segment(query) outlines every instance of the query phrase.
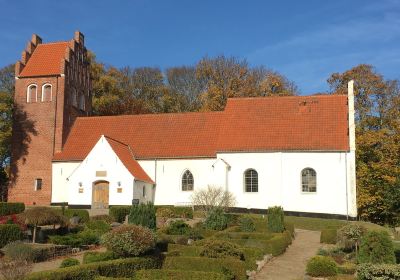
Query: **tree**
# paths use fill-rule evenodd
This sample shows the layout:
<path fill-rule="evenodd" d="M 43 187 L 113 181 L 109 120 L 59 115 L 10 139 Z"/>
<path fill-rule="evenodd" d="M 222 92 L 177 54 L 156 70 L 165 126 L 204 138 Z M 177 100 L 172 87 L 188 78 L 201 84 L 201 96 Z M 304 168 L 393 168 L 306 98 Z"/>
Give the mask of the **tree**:
<path fill-rule="evenodd" d="M 198 206 L 204 211 L 208 212 L 215 208 L 227 208 L 235 206 L 236 202 L 234 195 L 230 192 L 221 188 L 223 187 L 211 186 L 210 185 L 205 188 L 194 191 L 194 192 L 191 198 L 193 205 Z"/>
<path fill-rule="evenodd" d="M 54 225 L 58 224 L 62 225 L 66 223 L 66 218 L 53 209 L 48 207 L 34 207 L 28 209 L 23 213 L 21 215 L 24 220 L 26 224 L 33 226 L 33 231 L 32 242 L 35 243 L 36 239 L 37 227 L 45 225 Z"/>
<path fill-rule="evenodd" d="M 333 94 L 340 94 L 347 93 L 347 82 L 354 78 L 354 86 L 356 119 L 356 145 L 357 197 L 359 214 L 361 218 L 377 223 L 394 225 L 399 222 L 400 178 L 400 93 L 398 81 L 386 80 L 370 65 L 361 64 L 343 73 L 334 73 L 328 80 Z"/>

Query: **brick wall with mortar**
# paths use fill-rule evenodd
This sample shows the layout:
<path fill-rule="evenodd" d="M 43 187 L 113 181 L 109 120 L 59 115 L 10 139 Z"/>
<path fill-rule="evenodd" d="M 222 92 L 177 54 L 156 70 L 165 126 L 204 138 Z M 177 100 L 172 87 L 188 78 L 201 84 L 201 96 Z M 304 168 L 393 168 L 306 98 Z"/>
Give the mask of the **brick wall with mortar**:
<path fill-rule="evenodd" d="M 11 177 L 8 195 L 8 201 L 16 201 L 23 202 L 27 205 L 49 205 L 51 201 L 52 161 L 54 153 L 60 152 L 71 128 L 77 116 L 89 116 L 91 109 L 91 85 L 88 59 L 83 37 L 80 32 L 76 32 L 74 38 L 70 41 L 60 70 L 60 74 L 48 76 L 33 77 L 20 77 L 19 75 L 23 69 L 37 45 L 41 43 L 41 38 L 34 34 L 23 54 L 21 61 L 16 64 L 16 77 L 14 102 L 16 107 L 14 118 L 11 158 Z M 27 103 L 27 90 L 30 84 L 37 85 L 38 102 Z M 43 84 L 52 84 L 52 101 L 41 102 L 42 88 Z M 35 190 L 35 179 L 42 179 L 42 190 Z M 79 100 L 84 102 L 85 106 L 79 106 Z M 76 93 L 75 98 L 72 96 Z"/>

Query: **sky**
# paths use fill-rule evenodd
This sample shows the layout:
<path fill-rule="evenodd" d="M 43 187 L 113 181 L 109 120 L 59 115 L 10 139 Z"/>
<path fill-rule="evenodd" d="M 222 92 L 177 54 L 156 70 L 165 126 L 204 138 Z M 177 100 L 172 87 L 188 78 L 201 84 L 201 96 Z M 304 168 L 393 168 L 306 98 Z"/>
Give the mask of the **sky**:
<path fill-rule="evenodd" d="M 13 63 L 19 59 L 22 51 L 33 33 L 40 35 L 45 42 L 70 40 L 75 30 L 79 30 L 84 33 L 86 46 L 95 53 L 99 61 L 118 67 L 129 66 L 133 67 L 154 66 L 164 69 L 171 66 L 193 65 L 203 57 L 211 57 L 220 55 L 233 56 L 247 60 L 250 65 L 262 65 L 283 74 L 296 83 L 302 94 L 328 91 L 329 87 L 326 81 L 333 72 L 342 72 L 361 63 L 372 64 L 386 79 L 400 79 L 400 0 L 337 0 L 333 1 L 303 0 L 260 1 L 256 0 L 203 0 L 199 1 L 181 0 L 116 0 L 112 1 L 94 0 L 70 0 L 66 1 L 38 0 L 0 0 L 1 15 L 0 20 L 0 67 Z"/>

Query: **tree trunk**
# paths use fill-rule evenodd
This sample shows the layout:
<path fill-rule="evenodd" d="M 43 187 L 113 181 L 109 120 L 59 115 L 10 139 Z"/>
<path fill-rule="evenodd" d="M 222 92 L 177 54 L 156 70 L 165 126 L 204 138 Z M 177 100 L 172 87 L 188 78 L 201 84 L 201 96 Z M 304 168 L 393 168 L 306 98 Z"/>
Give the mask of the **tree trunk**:
<path fill-rule="evenodd" d="M 33 238 L 32 243 L 35 243 L 36 239 L 36 237 L 37 225 L 35 225 L 33 231 Z"/>

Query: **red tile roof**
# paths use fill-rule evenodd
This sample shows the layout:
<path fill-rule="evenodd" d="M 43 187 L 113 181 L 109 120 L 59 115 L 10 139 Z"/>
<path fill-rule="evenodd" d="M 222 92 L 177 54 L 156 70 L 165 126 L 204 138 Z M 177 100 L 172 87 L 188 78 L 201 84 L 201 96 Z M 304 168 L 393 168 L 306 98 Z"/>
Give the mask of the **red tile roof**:
<path fill-rule="evenodd" d="M 129 146 L 123 143 L 109 137 L 105 136 L 105 137 L 112 148 L 113 150 L 121 161 L 131 174 L 138 180 L 149 183 L 154 184 L 154 182 L 143 169 L 140 165 L 135 159 L 133 155 Z"/>
<path fill-rule="evenodd" d="M 22 77 L 42 76 L 62 74 L 61 63 L 65 56 L 69 43 L 67 42 L 57 42 L 55 43 L 39 44 L 33 52 L 27 63 L 19 76 Z"/>
<path fill-rule="evenodd" d="M 239 98 L 229 99 L 225 111 L 219 112 L 134 115 L 77 118 L 62 152 L 55 155 L 54 161 L 83 160 L 102 134 L 129 144 L 136 159 L 199 157 L 215 157 L 217 152 L 236 152 L 289 151 L 349 151 L 347 112 L 347 96 L 341 95 L 320 95 L 314 96 Z"/>

